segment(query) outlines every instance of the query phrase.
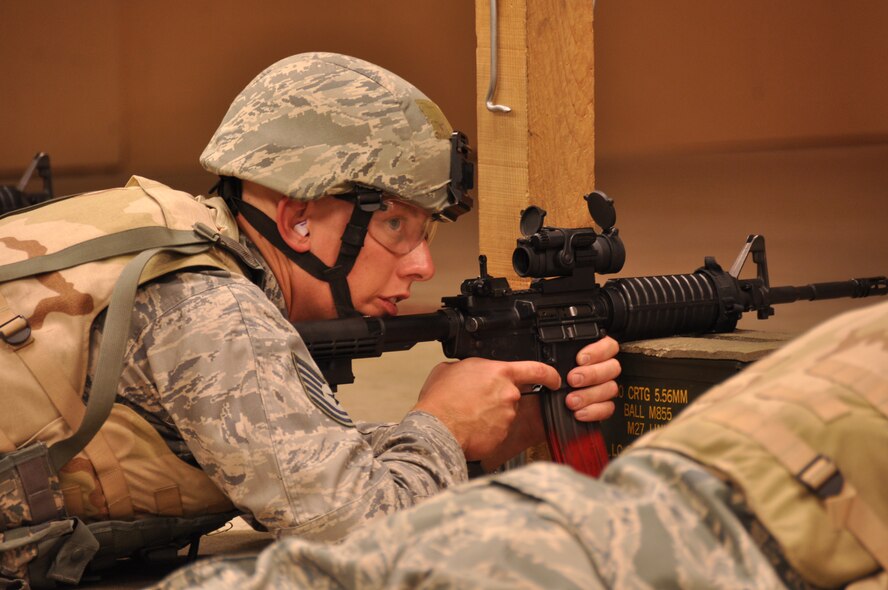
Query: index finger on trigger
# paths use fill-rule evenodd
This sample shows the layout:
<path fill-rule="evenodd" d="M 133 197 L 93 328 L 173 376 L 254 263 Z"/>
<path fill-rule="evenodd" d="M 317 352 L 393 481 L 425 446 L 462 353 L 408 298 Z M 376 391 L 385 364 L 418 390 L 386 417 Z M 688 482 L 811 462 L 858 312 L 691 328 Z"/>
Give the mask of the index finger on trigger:
<path fill-rule="evenodd" d="M 535 361 L 514 361 L 509 364 L 509 368 L 513 382 L 517 385 L 542 385 L 552 390 L 556 390 L 560 387 L 561 379 L 557 371 L 552 367 L 543 363 Z"/>

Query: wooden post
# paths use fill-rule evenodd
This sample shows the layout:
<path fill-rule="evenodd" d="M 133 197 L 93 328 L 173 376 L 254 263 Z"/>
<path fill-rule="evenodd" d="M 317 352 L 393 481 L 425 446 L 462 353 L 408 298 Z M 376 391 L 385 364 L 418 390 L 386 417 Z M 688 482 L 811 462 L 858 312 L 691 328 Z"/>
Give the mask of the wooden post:
<path fill-rule="evenodd" d="M 533 203 L 547 210 L 546 225 L 572 227 L 588 226 L 591 222 L 582 196 L 594 189 L 593 0 L 499 0 L 497 7 L 497 84 L 494 102 L 512 107 L 509 113 L 491 113 L 485 106 L 490 70 L 490 2 L 495 0 L 476 0 L 478 164 L 480 250 L 489 257 L 489 273 L 508 277 L 514 286 L 525 284 L 517 281 L 511 266 L 511 255 L 517 237 L 520 211 Z"/>

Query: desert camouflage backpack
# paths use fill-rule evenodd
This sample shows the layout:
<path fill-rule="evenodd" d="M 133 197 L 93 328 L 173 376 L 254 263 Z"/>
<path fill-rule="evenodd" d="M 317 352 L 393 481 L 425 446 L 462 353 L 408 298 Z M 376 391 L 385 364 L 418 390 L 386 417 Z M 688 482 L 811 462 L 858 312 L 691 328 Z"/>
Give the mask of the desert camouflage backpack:
<path fill-rule="evenodd" d="M 704 395 L 669 425 L 638 440 L 629 451 L 647 447 L 674 450 L 710 467 L 742 493 L 743 503 L 749 510 L 747 526 L 786 581 L 800 577 L 803 583 L 817 587 L 886 587 L 888 564 L 888 500 L 884 478 L 888 470 L 888 302 L 836 317 Z"/>
<path fill-rule="evenodd" d="M 133 177 L 126 187 L 64 198 L 0 218 L 0 402 L 4 408 L 0 415 L 0 583 L 41 586 L 78 582 L 88 564 L 92 570 L 123 556 L 175 551 L 234 516 L 233 505 L 201 470 L 176 457 L 146 420 L 124 405 L 115 403 L 136 286 L 170 272 L 190 267 L 211 267 L 242 273 L 239 262 L 258 268 L 253 258 L 238 242 L 235 221 L 218 199 L 201 200 L 143 178 Z M 104 335 L 88 403 L 83 403 L 90 327 L 97 315 L 106 310 Z"/>

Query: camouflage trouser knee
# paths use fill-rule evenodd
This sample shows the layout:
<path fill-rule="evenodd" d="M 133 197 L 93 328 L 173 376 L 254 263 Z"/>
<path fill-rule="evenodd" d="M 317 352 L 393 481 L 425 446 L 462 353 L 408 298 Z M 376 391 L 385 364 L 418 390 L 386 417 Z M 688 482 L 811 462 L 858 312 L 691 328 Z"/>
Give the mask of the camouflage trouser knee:
<path fill-rule="evenodd" d="M 245 586 L 273 588 L 365 588 L 369 587 L 504 588 L 645 588 L 678 587 L 782 588 L 780 580 L 728 507 L 726 486 L 694 463 L 670 453 L 641 453 L 620 461 L 599 481 L 581 475 L 565 467 L 539 463 L 452 489 L 415 507 L 362 528 L 340 545 L 323 545 L 292 538 L 279 541 L 255 559 L 206 562 L 174 574 L 160 586 L 165 589 Z"/>
<path fill-rule="evenodd" d="M 306 588 L 413 587 L 595 589 L 596 576 L 588 556 L 568 521 L 554 508 L 513 488 L 480 480 L 432 499 L 413 509 L 399 513 L 359 530 L 340 545 L 326 545 L 289 537 L 277 542 L 257 558 L 229 560 L 205 561 L 179 571 L 161 584 L 164 589 L 202 587 L 230 588 L 249 583 L 264 588 Z"/>

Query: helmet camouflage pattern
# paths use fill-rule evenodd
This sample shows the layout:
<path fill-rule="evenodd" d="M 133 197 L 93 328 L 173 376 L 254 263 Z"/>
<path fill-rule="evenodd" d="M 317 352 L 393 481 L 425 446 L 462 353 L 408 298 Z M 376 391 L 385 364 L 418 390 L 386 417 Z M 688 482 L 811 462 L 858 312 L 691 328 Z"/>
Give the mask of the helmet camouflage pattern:
<path fill-rule="evenodd" d="M 264 70 L 237 96 L 201 157 L 202 166 L 216 174 L 248 180 L 299 200 L 312 200 L 328 194 L 348 193 L 357 185 L 369 186 L 410 202 L 436 214 L 454 202 L 447 186 L 451 178 L 451 127 L 438 106 L 406 80 L 378 66 L 359 59 L 332 53 L 305 53 L 283 59 Z"/>

